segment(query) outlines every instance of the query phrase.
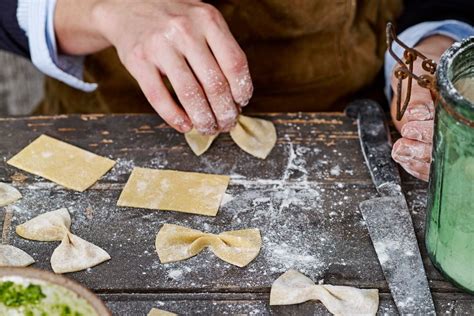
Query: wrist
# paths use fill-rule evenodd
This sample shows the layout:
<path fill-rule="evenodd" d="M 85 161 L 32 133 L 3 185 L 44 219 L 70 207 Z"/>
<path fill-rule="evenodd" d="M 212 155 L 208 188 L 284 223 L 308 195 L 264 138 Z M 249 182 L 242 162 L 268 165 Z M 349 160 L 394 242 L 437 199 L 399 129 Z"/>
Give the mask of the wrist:
<path fill-rule="evenodd" d="M 114 12 L 118 4 L 121 4 L 116 1 L 110 0 L 87 0 L 94 2 L 90 7 L 90 18 L 95 29 L 100 35 L 109 45 L 113 45 L 114 41 L 115 31 L 123 32 L 120 27 L 115 24 Z"/>
<path fill-rule="evenodd" d="M 71 0 L 57 0 L 54 15 L 54 28 L 57 45 L 60 53 L 72 55 L 85 55 L 94 53 L 110 46 L 108 40 L 102 34 L 100 30 L 100 24 L 95 13 L 95 9 L 102 0 L 83 0 L 79 1 Z"/>

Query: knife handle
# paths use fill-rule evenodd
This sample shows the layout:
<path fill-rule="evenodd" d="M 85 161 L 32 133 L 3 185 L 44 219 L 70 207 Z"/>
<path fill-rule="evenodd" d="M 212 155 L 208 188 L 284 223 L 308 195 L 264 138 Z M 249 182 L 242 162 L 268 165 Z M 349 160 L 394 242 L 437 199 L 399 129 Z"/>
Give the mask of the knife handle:
<path fill-rule="evenodd" d="M 358 130 L 362 151 L 373 181 L 379 194 L 383 196 L 401 195 L 401 190 L 400 186 L 401 180 L 397 165 L 392 159 L 391 154 L 392 147 L 389 129 L 386 123 L 385 114 L 380 105 L 372 100 L 365 99 L 351 102 L 346 109 L 346 115 L 357 120 Z"/>

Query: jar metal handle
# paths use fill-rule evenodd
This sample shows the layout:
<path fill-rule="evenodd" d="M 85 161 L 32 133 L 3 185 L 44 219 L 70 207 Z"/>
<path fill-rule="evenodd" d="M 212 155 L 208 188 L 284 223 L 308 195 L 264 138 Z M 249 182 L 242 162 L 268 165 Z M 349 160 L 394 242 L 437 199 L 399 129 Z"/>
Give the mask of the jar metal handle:
<path fill-rule="evenodd" d="M 411 91 L 414 78 L 420 86 L 428 89 L 435 95 L 437 95 L 435 74 L 437 66 L 436 62 L 428 58 L 420 52 L 413 48 L 409 47 L 398 38 L 391 22 L 388 22 L 386 28 L 386 34 L 388 51 L 398 64 L 399 65 L 394 71 L 394 75 L 397 79 L 397 92 L 396 101 L 397 109 L 396 118 L 399 122 L 405 113 L 411 97 Z M 413 72 L 413 67 L 414 63 L 417 58 L 422 58 L 422 68 L 430 74 L 424 74 L 418 75 Z M 404 49 L 403 60 L 398 57 L 393 50 L 392 46 L 394 42 L 396 43 Z M 407 90 L 404 99 L 403 106 L 402 103 L 402 91 L 403 81 L 407 78 Z"/>

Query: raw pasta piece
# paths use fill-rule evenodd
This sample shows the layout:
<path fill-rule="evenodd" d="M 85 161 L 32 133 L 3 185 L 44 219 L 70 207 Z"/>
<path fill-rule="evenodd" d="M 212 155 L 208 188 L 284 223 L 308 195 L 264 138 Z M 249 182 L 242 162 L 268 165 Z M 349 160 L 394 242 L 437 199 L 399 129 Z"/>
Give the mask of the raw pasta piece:
<path fill-rule="evenodd" d="M 218 135 L 219 134 L 213 135 L 204 135 L 200 133 L 195 129 L 192 129 L 191 131 L 185 134 L 185 138 L 188 144 L 197 157 L 201 155 L 208 150 L 214 140 Z"/>
<path fill-rule="evenodd" d="M 156 308 L 152 308 L 148 314 L 147 316 L 177 316 L 177 314 L 170 312 L 162 310 Z"/>
<path fill-rule="evenodd" d="M 260 159 L 265 159 L 271 151 L 276 143 L 277 138 L 275 126 L 269 121 L 240 115 L 236 127 L 230 131 L 230 136 L 239 147 L 246 152 Z"/>
<path fill-rule="evenodd" d="M 31 256 L 24 251 L 16 247 L 9 245 L 0 245 L 0 267 L 25 267 L 30 265 L 34 263 L 35 261 Z"/>
<path fill-rule="evenodd" d="M 276 143 L 277 136 L 275 127 L 272 122 L 261 119 L 240 115 L 236 125 L 230 132 L 230 136 L 239 147 L 246 152 L 258 158 L 265 159 L 271 151 Z M 202 135 L 194 129 L 185 135 L 186 141 L 196 155 L 199 156 L 208 150 L 208 149 L 214 140 L 218 135 Z"/>
<path fill-rule="evenodd" d="M 54 251 L 51 258 L 51 263 L 54 273 L 63 273 L 79 271 L 99 264 L 110 259 L 109 254 L 101 248 L 77 236 L 67 232 L 59 246 Z"/>
<path fill-rule="evenodd" d="M 38 215 L 38 216 L 16 227 L 16 233 L 22 237 L 27 239 L 41 241 L 61 241 L 64 237 L 66 233 L 70 230 L 71 220 L 68 210 L 65 207 L 57 210 Z"/>
<path fill-rule="evenodd" d="M 21 193 L 15 188 L 5 183 L 0 183 L 0 207 L 8 205 L 16 201 L 22 197 Z"/>
<path fill-rule="evenodd" d="M 319 300 L 333 315 L 375 315 L 378 309 L 379 301 L 377 289 L 359 289 L 354 287 L 325 285 L 317 285 L 310 279 L 299 272 L 294 270 L 288 270 L 273 283 L 270 295 L 270 305 L 289 305 L 302 303 L 311 300 Z"/>
<path fill-rule="evenodd" d="M 99 156 L 87 151 L 45 135 L 42 135 L 35 140 L 7 162 L 8 164 L 36 175 L 43 177 L 67 188 L 82 192 L 91 186 L 109 170 L 113 167 L 115 161 Z"/>
<path fill-rule="evenodd" d="M 161 170 L 141 168 L 134 168 L 119 198 L 117 205 L 151 209 L 157 209 L 190 213 L 202 215 L 213 216 L 217 214 L 221 201 L 230 180 L 229 176 L 205 174 L 190 172 L 184 172 L 169 170 Z"/>
<path fill-rule="evenodd" d="M 95 266 L 110 259 L 110 255 L 106 251 L 75 235 L 70 232 L 71 219 L 68 210 L 65 208 L 42 214 L 16 227 L 17 234 L 24 238 L 39 241 L 61 241 L 61 243 L 54 251 L 51 258 L 51 264 L 52 268 L 55 273 L 63 273 L 79 271 Z"/>
<path fill-rule="evenodd" d="M 219 258 L 231 264 L 241 267 L 248 265 L 258 254 L 261 248 L 261 238 L 259 229 L 249 229 L 230 231 L 217 235 L 209 233 L 204 233 L 200 231 L 176 225 L 168 224 L 164 224 L 157 235 L 155 245 L 161 262 L 166 263 L 184 260 L 194 256 L 201 252 L 204 248 L 208 247 Z"/>

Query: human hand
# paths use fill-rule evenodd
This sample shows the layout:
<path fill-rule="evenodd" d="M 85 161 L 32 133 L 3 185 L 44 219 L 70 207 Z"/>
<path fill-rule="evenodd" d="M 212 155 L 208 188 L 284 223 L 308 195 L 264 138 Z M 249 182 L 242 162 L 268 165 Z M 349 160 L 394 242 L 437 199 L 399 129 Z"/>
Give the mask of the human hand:
<path fill-rule="evenodd" d="M 392 158 L 402 166 L 407 172 L 416 177 L 428 182 L 431 161 L 433 132 L 434 124 L 434 103 L 433 98 L 429 90 L 420 86 L 415 82 L 413 82 L 410 101 L 404 116 L 401 121 L 396 121 L 396 95 L 392 96 L 391 109 L 392 118 L 396 127 L 400 132 L 402 137 L 394 143 L 392 150 Z M 453 44 L 453 40 L 447 37 L 438 35 L 434 35 L 427 38 L 420 42 L 415 48 L 427 57 L 433 59 L 436 63 L 444 51 Z M 425 72 L 422 67 L 420 57 L 414 62 L 414 74 L 424 74 Z M 397 80 L 392 73 L 392 89 L 396 93 Z M 406 82 L 404 82 L 402 93 L 403 97 L 406 90 Z"/>
<path fill-rule="evenodd" d="M 137 81 L 151 105 L 166 122 L 179 131 L 187 132 L 194 126 L 200 133 L 209 134 L 228 131 L 235 125 L 241 107 L 247 104 L 253 92 L 253 88 L 246 57 L 231 33 L 219 11 L 212 6 L 195 0 L 178 0 L 174 1 L 158 0 L 58 0 L 55 15 L 55 29 L 59 46 L 63 52 L 71 54 L 89 54 L 111 45 L 116 48 L 119 58 L 130 73 Z M 162 75 L 168 78 L 179 100 L 180 105 L 175 102 L 163 82 Z"/>

